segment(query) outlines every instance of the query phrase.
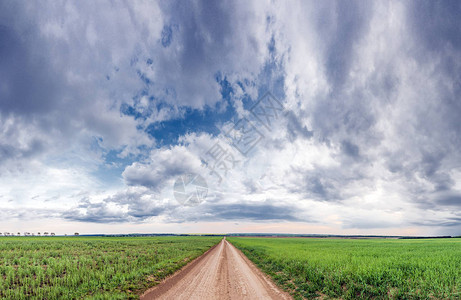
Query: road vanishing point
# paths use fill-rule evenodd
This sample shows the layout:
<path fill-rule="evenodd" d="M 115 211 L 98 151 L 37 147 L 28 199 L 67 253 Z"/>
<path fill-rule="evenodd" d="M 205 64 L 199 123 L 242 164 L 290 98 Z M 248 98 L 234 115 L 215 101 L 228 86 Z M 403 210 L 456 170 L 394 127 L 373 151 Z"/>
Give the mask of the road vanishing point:
<path fill-rule="evenodd" d="M 202 300 L 233 299 L 293 299 L 290 295 L 280 289 L 264 274 L 242 253 L 224 238 L 221 242 L 193 261 L 181 270 L 158 285 L 144 293 L 140 298 L 144 300 L 157 299 L 193 299 Z"/>

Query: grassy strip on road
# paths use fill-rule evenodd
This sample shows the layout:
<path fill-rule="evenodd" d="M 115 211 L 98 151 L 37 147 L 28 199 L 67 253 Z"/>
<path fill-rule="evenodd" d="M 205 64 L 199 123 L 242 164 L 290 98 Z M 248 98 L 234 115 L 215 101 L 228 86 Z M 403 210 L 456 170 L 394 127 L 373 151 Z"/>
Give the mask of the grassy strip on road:
<path fill-rule="evenodd" d="M 163 279 L 206 251 L 222 239 L 218 237 L 196 237 L 191 237 L 47 237 L 6 237 L 0 238 L 0 299 L 9 299 L 137 299 L 144 290 L 155 285 Z"/>
<path fill-rule="evenodd" d="M 461 299 L 461 239 L 394 240 L 388 239 L 314 239 L 292 238 L 243 238 L 229 237 L 228 240 L 238 248 L 251 260 L 297 299 L 327 298 L 360 299 Z"/>

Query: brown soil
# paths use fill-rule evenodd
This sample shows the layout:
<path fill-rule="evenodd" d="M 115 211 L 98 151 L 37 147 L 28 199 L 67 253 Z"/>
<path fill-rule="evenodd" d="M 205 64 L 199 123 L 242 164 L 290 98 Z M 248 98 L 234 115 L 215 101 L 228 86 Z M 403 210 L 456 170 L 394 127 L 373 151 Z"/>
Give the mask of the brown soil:
<path fill-rule="evenodd" d="M 140 299 L 197 299 L 201 300 L 216 299 L 292 299 L 290 295 L 282 291 L 263 273 L 237 249 L 224 238 L 219 244 L 155 287 L 145 292 Z"/>

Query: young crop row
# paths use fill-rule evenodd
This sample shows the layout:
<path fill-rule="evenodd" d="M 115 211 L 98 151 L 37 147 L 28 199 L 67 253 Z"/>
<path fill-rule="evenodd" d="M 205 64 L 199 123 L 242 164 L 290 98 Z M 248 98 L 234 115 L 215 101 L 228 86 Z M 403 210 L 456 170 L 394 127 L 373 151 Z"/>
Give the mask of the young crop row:
<path fill-rule="evenodd" d="M 0 238 L 0 299 L 79 299 L 83 298 L 104 299 L 133 299 L 138 298 L 141 292 L 155 284 L 207 250 L 213 245 L 219 242 L 220 238 L 212 237 L 136 237 L 112 238 L 104 237 L 92 238 L 82 237 L 52 238 Z"/>
<path fill-rule="evenodd" d="M 379 239 L 373 240 L 274 238 L 229 238 L 227 239 L 240 249 L 257 265 L 271 276 L 276 282 L 294 295 L 296 299 L 309 299 L 317 297 L 351 299 L 461 299 L 461 239 L 411 240 L 389 240 Z"/>

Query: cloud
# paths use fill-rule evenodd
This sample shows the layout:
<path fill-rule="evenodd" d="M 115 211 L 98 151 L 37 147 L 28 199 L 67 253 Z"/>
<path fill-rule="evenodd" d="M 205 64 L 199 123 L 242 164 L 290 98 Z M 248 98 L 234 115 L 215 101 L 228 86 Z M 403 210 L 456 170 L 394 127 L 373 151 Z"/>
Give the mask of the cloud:
<path fill-rule="evenodd" d="M 121 68 L 117 56 L 125 56 L 130 52 L 122 42 L 112 40 L 111 36 L 119 36 L 120 31 L 103 22 L 110 20 L 110 15 L 102 15 L 90 22 L 92 7 L 75 7 L 72 3 L 65 4 L 61 3 L 51 8 L 37 7 L 32 3 L 2 4 L 2 21 L 0 25 L 1 56 L 0 61 L 0 76 L 2 84 L 0 90 L 0 130 L 3 134 L 1 147 L 3 156 L 2 163 L 10 162 L 8 169 L 41 155 L 41 160 L 48 156 L 64 155 L 72 151 L 81 151 L 94 136 L 102 138 L 104 147 L 111 148 L 127 147 L 133 151 L 140 145 L 150 145 L 152 142 L 136 130 L 137 123 L 130 118 L 120 115 L 117 98 L 126 96 L 126 93 L 133 93 L 141 86 L 137 84 L 122 92 L 115 89 L 109 92 L 105 73 L 120 73 L 113 70 Z M 70 22 L 71 18 L 78 18 L 81 14 L 89 21 Z M 115 10 L 109 10 L 115 16 L 121 11 Z M 69 18 L 62 20 L 63 10 Z M 123 82 L 134 82 L 118 77 Z M 34 11 L 42 11 L 38 16 Z M 130 76 L 129 72 L 125 72 L 125 76 Z M 20 17 L 11 18 L 12 14 Z M 118 22 L 124 21 L 122 16 Z"/>
<path fill-rule="evenodd" d="M 296 211 L 294 207 L 290 206 L 283 206 L 268 202 L 263 203 L 251 204 L 241 204 L 219 205 L 213 206 L 207 209 L 204 209 L 204 215 L 209 216 L 213 220 L 243 220 L 266 221 L 275 221 L 279 220 L 286 221 L 302 221 L 296 215 Z M 309 220 L 303 219 L 304 222 Z"/>
<path fill-rule="evenodd" d="M 170 149 L 164 149 L 154 150 L 149 158 L 149 162 L 143 163 L 136 162 L 126 168 L 122 175 L 128 185 L 142 186 L 154 189 L 161 187 L 166 182 L 170 182 L 172 178 L 178 177 L 183 174 L 192 173 L 196 173 L 200 168 L 201 163 L 199 158 L 195 156 L 184 146 L 176 146 Z"/>
<path fill-rule="evenodd" d="M 18 208 L 20 209 L 2 209 L 0 216 L 3 219 L 10 219 L 15 218 L 21 220 L 27 220 L 36 219 L 40 220 L 49 219 L 58 220 L 61 216 L 60 212 L 53 209 L 24 209 Z"/>
<path fill-rule="evenodd" d="M 2 100 L 0 103 L 0 110 L 4 115 L 12 113 L 29 114 L 33 112 L 46 112 L 55 105 L 60 93 L 59 88 L 61 80 L 51 67 L 49 62 L 29 48 L 26 42 L 22 41 L 20 36 L 11 28 L 2 25 L 0 28 L 0 40 L 2 41 L 0 67 L 0 79 L 2 82 L 0 92 L 0 96 Z"/>
<path fill-rule="evenodd" d="M 307 222 L 335 230 L 379 230 L 389 228 L 418 228 L 422 232 L 452 232 L 458 228 L 461 186 L 460 149 L 461 35 L 458 18 L 461 8 L 458 2 L 316 2 L 190 2 L 89 3 L 58 2 L 53 5 L 21 2 L 0 4 L 0 193 L 0 204 L 7 208 L 4 217 L 21 218 L 21 212 L 45 202 L 58 207 L 53 214 L 69 222 L 113 223 L 158 221 L 165 222 L 207 222 L 241 220 L 252 222 Z M 209 187 L 209 196 L 201 205 L 183 208 L 175 201 L 172 191 L 173 181 L 184 173 L 197 173 L 204 177 Z M 241 117 L 248 117 L 264 136 L 245 157 L 232 146 L 224 134 Z M 284 104 L 285 114 L 266 128 L 247 111 L 268 89 Z M 237 159 L 223 175 L 222 182 L 202 163 L 210 148 L 218 143 Z M 41 179 L 39 174 L 62 180 L 63 189 Z M 30 186 L 30 193 L 18 192 L 21 185 Z"/>
<path fill-rule="evenodd" d="M 154 96 L 155 101 L 165 101 L 171 104 L 201 109 L 206 105 L 213 106 L 221 99 L 220 86 L 216 79 L 218 74 L 229 74 L 240 80 L 251 80 L 258 75 L 264 65 L 268 52 L 266 42 L 270 33 L 266 31 L 264 11 L 253 10 L 247 4 L 236 2 L 226 2 L 211 4 L 205 1 L 195 1 L 186 3 L 175 2 L 161 3 L 160 8 L 164 22 L 159 42 L 149 46 L 142 55 L 146 58 L 137 60 L 133 63 L 146 84 L 145 91 Z M 240 12 L 237 18 L 236 11 Z"/>
<path fill-rule="evenodd" d="M 294 207 L 272 200 L 266 200 L 261 202 L 247 201 L 239 203 L 233 203 L 228 199 L 222 198 L 218 201 L 214 200 L 209 201 L 197 206 L 183 206 L 178 202 L 174 200 L 166 201 L 161 199 L 154 191 L 147 189 L 133 188 L 127 191 L 118 193 L 113 196 L 108 197 L 99 202 L 92 202 L 89 198 L 84 198 L 79 201 L 78 205 L 61 213 L 61 217 L 68 220 L 83 222 L 101 223 L 144 222 L 154 217 L 166 216 L 165 222 L 181 223 L 185 222 L 234 220 L 265 221 L 309 221 L 316 222 L 309 218 L 304 214 L 297 212 Z"/>
<path fill-rule="evenodd" d="M 145 190 L 129 190 L 124 192 L 120 192 L 112 196 L 106 198 L 99 202 L 91 202 L 87 197 L 80 200 L 77 206 L 62 212 L 61 217 L 68 220 L 83 222 L 99 223 L 141 222 L 147 219 L 164 213 L 168 206 L 162 204 L 154 195 Z"/>

